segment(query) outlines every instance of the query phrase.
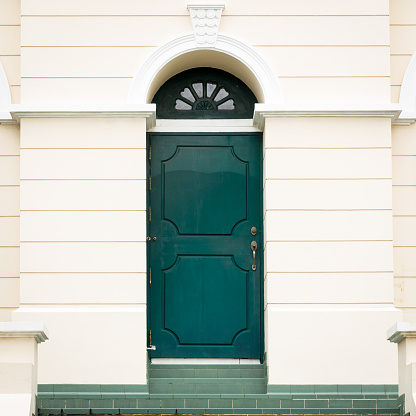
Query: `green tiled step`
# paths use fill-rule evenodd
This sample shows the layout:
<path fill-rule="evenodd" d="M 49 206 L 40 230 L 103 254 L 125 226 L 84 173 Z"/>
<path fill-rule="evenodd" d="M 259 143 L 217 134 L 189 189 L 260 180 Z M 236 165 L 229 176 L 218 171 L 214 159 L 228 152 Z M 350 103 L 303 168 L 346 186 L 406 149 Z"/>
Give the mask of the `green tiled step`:
<path fill-rule="evenodd" d="M 149 390 L 150 394 L 235 394 L 260 394 L 266 392 L 265 378 L 211 378 L 153 378 L 149 379 Z"/>
<path fill-rule="evenodd" d="M 157 399 L 153 397 L 146 399 L 124 399 L 100 400 L 68 399 L 64 400 L 50 399 L 38 399 L 39 416 L 48 415 L 79 415 L 84 414 L 107 415 L 133 414 L 140 415 L 152 414 L 207 415 L 216 414 L 221 415 L 242 414 L 259 415 L 348 415 L 386 415 L 399 416 L 398 399 L 368 400 L 301 400 L 297 399 L 293 400 L 278 399 L 258 394 L 259 398 L 197 398 L 190 396 L 186 398 L 164 399 Z"/>
<path fill-rule="evenodd" d="M 149 394 L 220 394 L 234 394 L 238 395 L 251 394 L 264 394 L 266 391 L 266 374 L 264 364 L 242 365 L 162 365 L 149 364 L 148 370 L 149 390 Z"/>
<path fill-rule="evenodd" d="M 148 369 L 149 379 L 158 378 L 264 378 L 266 375 L 266 371 L 263 365 L 245 365 L 233 366 L 229 365 L 207 366 L 192 366 L 172 365 L 163 367 L 151 364 Z"/>
<path fill-rule="evenodd" d="M 66 416 L 67 415 L 157 415 L 193 415 L 197 416 L 210 415 L 250 415 L 254 416 L 267 415 L 303 415 L 307 416 L 312 415 L 323 415 L 332 416 L 347 415 L 364 416 L 372 415 L 395 416 L 399 414 L 396 412 L 392 412 L 391 409 L 381 409 L 376 412 L 374 409 L 361 409 L 357 411 L 348 412 L 344 409 L 333 409 L 327 412 L 320 412 L 319 408 L 314 411 L 310 409 L 309 410 L 293 409 L 272 409 L 262 412 L 262 409 L 206 409 L 206 411 L 201 411 L 201 409 L 188 409 L 180 410 L 172 408 L 170 409 L 162 409 L 158 408 L 152 409 L 137 409 L 125 408 L 117 409 L 118 413 L 114 413 L 114 409 L 110 408 L 106 409 L 83 409 L 69 408 L 62 411 L 59 409 L 43 409 L 39 412 L 39 416 L 54 415 Z"/>
<path fill-rule="evenodd" d="M 216 378 L 213 377 L 209 378 L 149 378 L 149 384 L 229 384 L 233 383 L 240 384 L 264 384 L 265 382 L 264 378 L 231 378 L 233 377 L 225 378 Z"/>

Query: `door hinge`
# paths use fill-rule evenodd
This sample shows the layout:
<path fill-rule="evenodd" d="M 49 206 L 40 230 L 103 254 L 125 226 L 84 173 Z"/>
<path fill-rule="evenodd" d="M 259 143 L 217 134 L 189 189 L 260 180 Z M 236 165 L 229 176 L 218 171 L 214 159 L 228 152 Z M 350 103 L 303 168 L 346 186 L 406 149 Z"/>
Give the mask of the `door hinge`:
<path fill-rule="evenodd" d="M 151 329 L 149 332 L 149 347 L 145 349 L 150 350 L 156 350 L 156 346 L 152 345 L 151 333 Z"/>
<path fill-rule="evenodd" d="M 149 191 L 151 191 L 151 178 L 149 175 Z"/>
<path fill-rule="evenodd" d="M 148 214 L 148 219 L 150 223 L 151 221 L 151 208 L 149 205 Z"/>
<path fill-rule="evenodd" d="M 149 270 L 149 285 L 151 286 L 152 281 L 151 280 L 151 267 Z"/>

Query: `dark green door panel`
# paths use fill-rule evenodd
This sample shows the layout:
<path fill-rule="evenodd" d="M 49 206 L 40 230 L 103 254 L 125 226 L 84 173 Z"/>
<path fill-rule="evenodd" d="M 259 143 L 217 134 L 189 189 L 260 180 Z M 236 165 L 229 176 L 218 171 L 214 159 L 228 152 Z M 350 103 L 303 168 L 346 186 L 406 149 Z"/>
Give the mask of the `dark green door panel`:
<path fill-rule="evenodd" d="M 150 134 L 151 159 L 149 172 L 151 176 L 149 236 L 157 238 L 148 243 L 148 257 L 151 274 L 149 320 L 153 344 L 157 349 L 151 352 L 151 357 L 221 357 L 262 358 L 262 291 L 261 174 L 260 153 L 262 137 L 258 134 L 229 134 L 225 135 L 205 134 Z M 260 246 L 256 254 L 257 269 L 252 271 L 253 256 L 250 244 L 254 240 Z M 260 230 L 254 237 L 251 233 L 252 226 Z"/>

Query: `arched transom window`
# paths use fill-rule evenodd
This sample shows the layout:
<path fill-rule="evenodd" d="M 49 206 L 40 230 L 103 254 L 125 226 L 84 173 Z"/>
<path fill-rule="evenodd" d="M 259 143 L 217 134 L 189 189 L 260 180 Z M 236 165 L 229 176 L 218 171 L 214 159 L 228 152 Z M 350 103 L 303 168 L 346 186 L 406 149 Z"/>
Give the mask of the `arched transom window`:
<path fill-rule="evenodd" d="M 157 104 L 156 114 L 158 118 L 175 119 L 184 119 L 253 118 L 254 104 L 258 101 L 251 90 L 240 80 L 234 76 L 224 71 L 212 68 L 195 68 L 178 74 L 168 80 L 155 95 L 152 102 Z"/>

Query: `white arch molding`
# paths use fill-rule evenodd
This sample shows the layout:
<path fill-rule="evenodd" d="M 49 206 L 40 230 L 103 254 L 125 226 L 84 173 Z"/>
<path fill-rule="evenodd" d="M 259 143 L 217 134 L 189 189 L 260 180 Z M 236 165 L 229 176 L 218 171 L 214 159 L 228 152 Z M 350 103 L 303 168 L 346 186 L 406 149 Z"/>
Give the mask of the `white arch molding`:
<path fill-rule="evenodd" d="M 404 76 L 401 87 L 400 94 L 399 102 L 402 108 L 402 112 L 399 119 L 403 119 L 404 123 L 402 124 L 406 124 L 405 121 L 409 121 L 407 124 L 415 121 L 416 115 L 416 51 L 412 57 L 409 63 Z"/>
<path fill-rule="evenodd" d="M 239 40 L 219 33 L 216 43 L 213 47 L 197 47 L 194 34 L 192 33 L 175 39 L 158 48 L 146 61 L 134 76 L 129 90 L 128 99 L 128 104 L 145 104 L 149 102 L 159 87 L 168 79 L 177 73 L 198 66 L 208 66 L 205 62 L 210 62 L 211 66 L 228 71 L 231 66 L 237 70 L 231 72 L 243 81 L 253 90 L 259 101 L 268 104 L 280 104 L 284 102 L 281 88 L 277 77 L 265 60 L 252 48 Z"/>

